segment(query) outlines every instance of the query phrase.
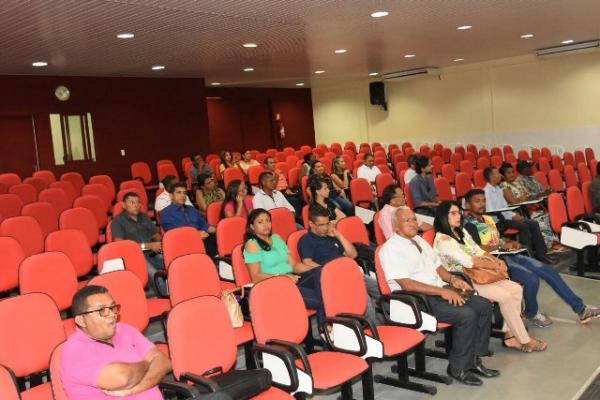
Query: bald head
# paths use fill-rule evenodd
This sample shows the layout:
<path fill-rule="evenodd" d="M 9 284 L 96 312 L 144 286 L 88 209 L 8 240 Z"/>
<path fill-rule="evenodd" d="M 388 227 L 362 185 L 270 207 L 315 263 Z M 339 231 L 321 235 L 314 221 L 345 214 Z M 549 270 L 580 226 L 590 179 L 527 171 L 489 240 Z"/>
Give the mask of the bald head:
<path fill-rule="evenodd" d="M 416 217 L 414 212 L 410 208 L 404 207 L 399 207 L 394 213 L 392 217 L 392 222 L 393 228 L 395 233 L 403 237 L 408 238 L 412 238 L 418 234 L 418 225 Z"/>

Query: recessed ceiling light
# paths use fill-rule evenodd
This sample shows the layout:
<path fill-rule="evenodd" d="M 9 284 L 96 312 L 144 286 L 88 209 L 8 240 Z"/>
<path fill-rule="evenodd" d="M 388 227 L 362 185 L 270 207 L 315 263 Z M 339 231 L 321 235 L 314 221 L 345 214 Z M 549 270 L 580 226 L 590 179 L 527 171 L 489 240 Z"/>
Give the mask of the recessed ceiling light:
<path fill-rule="evenodd" d="M 416 56 L 415 54 L 407 54 L 403 56 L 406 58 L 412 58 Z"/>
<path fill-rule="evenodd" d="M 534 37 L 534 35 L 530 33 L 526 33 L 528 34 L 524 34 L 520 36 L 521 38 L 526 39 Z"/>
<path fill-rule="evenodd" d="M 347 52 L 347 49 L 336 49 L 334 52 L 337 54 L 342 54 Z"/>
<path fill-rule="evenodd" d="M 296 86 L 302 86 L 306 85 L 302 82 L 298 82 L 300 83 L 296 83 Z"/>
<path fill-rule="evenodd" d="M 246 72 L 250 72 L 254 71 L 254 68 L 252 67 L 246 67 L 248 68 L 244 68 L 243 71 Z"/>
<path fill-rule="evenodd" d="M 165 68 L 165 66 L 161 65 L 154 65 L 156 66 L 152 66 L 152 70 L 158 71 L 159 70 L 164 70 Z"/>
<path fill-rule="evenodd" d="M 126 33 L 120 33 L 115 36 L 120 39 L 130 39 L 134 38 L 135 35 L 132 33 L 128 33 L 124 32 Z"/>
<path fill-rule="evenodd" d="M 384 17 L 390 14 L 386 11 L 377 11 L 372 13 L 371 12 L 371 17 L 375 18 L 379 18 Z"/>
<path fill-rule="evenodd" d="M 472 28 L 472 26 L 470 25 L 465 25 L 461 26 L 459 26 L 458 25 L 457 30 L 467 30 Z"/>
<path fill-rule="evenodd" d="M 33 62 L 32 65 L 34 67 L 44 67 L 48 65 L 48 63 L 44 61 L 35 61 L 37 62 Z"/>
<path fill-rule="evenodd" d="M 259 46 L 255 43 L 246 43 L 242 45 L 244 46 L 242 47 L 249 48 L 256 48 Z"/>
<path fill-rule="evenodd" d="M 574 40 L 570 39 L 566 40 L 565 40 L 560 43 L 564 44 L 570 44 L 574 42 Z"/>
<path fill-rule="evenodd" d="M 454 62 L 461 62 L 465 60 L 462 58 L 457 58 L 452 61 Z"/>
<path fill-rule="evenodd" d="M 380 73 L 376 72 L 372 72 L 368 74 L 370 75 L 368 76 L 376 76 Z"/>
<path fill-rule="evenodd" d="M 313 73 L 318 74 L 322 74 L 326 72 L 323 70 L 318 70 Z"/>
<path fill-rule="evenodd" d="M 222 84 L 219 82 L 212 82 L 211 85 L 214 86 L 219 86 Z"/>

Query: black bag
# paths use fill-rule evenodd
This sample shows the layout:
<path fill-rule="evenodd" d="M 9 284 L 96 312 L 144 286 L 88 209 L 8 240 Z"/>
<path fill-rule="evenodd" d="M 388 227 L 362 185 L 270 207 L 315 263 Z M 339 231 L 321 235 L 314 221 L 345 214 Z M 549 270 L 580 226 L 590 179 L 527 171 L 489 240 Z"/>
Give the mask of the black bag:
<path fill-rule="evenodd" d="M 374 257 L 374 252 L 372 248 L 362 243 L 352 243 L 357 251 L 357 256 L 355 260 L 359 266 L 361 266 L 365 275 L 369 275 L 369 271 L 370 272 L 376 273 Z"/>
<path fill-rule="evenodd" d="M 228 396 L 233 400 L 245 400 L 255 396 L 267 390 L 271 387 L 272 376 L 269 370 L 263 368 L 251 370 L 231 370 L 227 373 L 206 377 L 218 386 L 218 391 L 213 393 L 222 393 Z M 199 386 L 198 389 L 204 389 Z"/>

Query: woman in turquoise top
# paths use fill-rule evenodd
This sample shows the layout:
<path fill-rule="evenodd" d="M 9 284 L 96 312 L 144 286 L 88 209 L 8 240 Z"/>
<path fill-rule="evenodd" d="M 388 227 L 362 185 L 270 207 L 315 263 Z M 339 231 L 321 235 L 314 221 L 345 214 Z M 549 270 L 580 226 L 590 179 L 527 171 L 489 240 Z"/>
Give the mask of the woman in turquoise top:
<path fill-rule="evenodd" d="M 284 275 L 293 280 L 297 285 L 303 297 L 306 307 L 317 310 L 317 318 L 320 323 L 325 320 L 325 316 L 321 292 L 320 281 L 321 267 L 309 267 L 298 261 L 291 255 L 285 242 L 276 234 L 272 234 L 271 227 L 271 216 L 269 212 L 260 208 L 252 211 L 248 216 L 247 228 L 245 236 L 244 259 L 248 267 L 252 280 L 256 283 L 273 276 Z"/>

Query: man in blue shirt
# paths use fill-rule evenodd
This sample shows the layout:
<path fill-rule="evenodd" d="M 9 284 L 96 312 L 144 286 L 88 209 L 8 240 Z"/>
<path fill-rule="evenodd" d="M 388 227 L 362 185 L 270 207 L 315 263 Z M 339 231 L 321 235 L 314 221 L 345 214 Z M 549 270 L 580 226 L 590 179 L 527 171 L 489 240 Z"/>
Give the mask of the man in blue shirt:
<path fill-rule="evenodd" d="M 185 204 L 187 196 L 187 186 L 182 182 L 177 182 L 171 186 L 171 193 L 172 203 L 160 213 L 160 219 L 161 225 L 165 231 L 185 226 L 193 227 L 199 230 L 200 234 L 204 241 L 205 247 L 208 255 L 213 256 L 217 254 L 216 240 L 214 235 L 216 228 L 208 224 L 206 220 L 199 212 L 196 208 Z"/>
<path fill-rule="evenodd" d="M 428 156 L 417 156 L 415 160 L 415 168 L 416 176 L 410 180 L 410 184 L 409 184 L 414 204 L 415 212 L 425 215 L 433 216 L 435 212 L 435 208 L 440 204 L 439 198 L 433 181 L 431 161 Z"/>

